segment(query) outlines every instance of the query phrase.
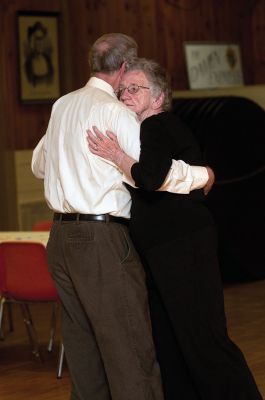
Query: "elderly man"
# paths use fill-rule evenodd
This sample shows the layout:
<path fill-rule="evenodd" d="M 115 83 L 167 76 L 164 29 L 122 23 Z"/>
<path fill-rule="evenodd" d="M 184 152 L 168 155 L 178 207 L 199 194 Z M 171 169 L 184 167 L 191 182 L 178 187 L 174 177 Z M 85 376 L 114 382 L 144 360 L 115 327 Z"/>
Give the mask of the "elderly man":
<path fill-rule="evenodd" d="M 131 196 L 123 184 L 123 174 L 111 163 L 107 163 L 91 153 L 86 147 L 86 131 L 96 124 L 102 131 L 109 130 L 117 132 L 120 142 L 132 157 L 139 157 L 139 125 L 134 113 L 116 99 L 114 90 L 118 88 L 127 63 L 137 55 L 137 45 L 133 39 L 125 35 L 113 33 L 101 36 L 92 46 L 89 57 L 91 77 L 86 86 L 57 100 L 53 107 L 47 131 L 33 152 L 32 169 L 36 177 L 44 179 L 45 195 L 48 205 L 56 213 L 47 248 L 50 269 L 60 296 L 63 310 L 62 321 L 62 332 L 66 355 L 73 383 L 71 400 L 163 400 L 159 367 L 155 357 L 148 306 L 144 271 L 129 236 L 126 224 L 130 215 Z M 208 174 L 204 167 L 193 167 L 176 161 L 163 188 L 171 187 L 170 191 L 178 191 L 178 182 L 183 190 L 190 190 L 207 182 Z M 183 189 L 183 181 L 187 184 Z"/>

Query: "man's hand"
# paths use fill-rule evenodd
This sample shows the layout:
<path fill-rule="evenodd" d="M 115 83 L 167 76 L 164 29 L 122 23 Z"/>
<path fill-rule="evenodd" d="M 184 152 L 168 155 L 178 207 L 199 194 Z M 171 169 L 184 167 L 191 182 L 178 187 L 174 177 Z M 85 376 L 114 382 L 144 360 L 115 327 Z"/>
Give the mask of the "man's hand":
<path fill-rule="evenodd" d="M 213 171 L 210 167 L 207 166 L 206 168 L 209 176 L 209 178 L 206 184 L 203 189 L 204 190 L 204 194 L 207 195 L 212 188 L 213 185 L 215 181 L 215 175 Z"/>

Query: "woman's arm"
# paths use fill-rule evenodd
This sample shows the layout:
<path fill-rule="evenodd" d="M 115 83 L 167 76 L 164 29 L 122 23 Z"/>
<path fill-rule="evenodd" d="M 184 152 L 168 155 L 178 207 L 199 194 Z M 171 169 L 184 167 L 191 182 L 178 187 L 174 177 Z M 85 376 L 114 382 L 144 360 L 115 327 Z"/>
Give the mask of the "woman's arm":
<path fill-rule="evenodd" d="M 33 173 L 36 177 L 40 179 L 44 179 L 45 173 L 46 153 L 44 146 L 45 136 L 46 135 L 44 135 L 35 148 L 33 152 L 31 164 L 31 168 Z"/>
<path fill-rule="evenodd" d="M 182 161 L 173 160 L 165 182 L 159 190 L 166 191 L 173 193 L 178 193 L 187 194 L 196 189 L 204 187 L 205 194 L 207 194 L 213 185 L 214 179 L 214 175 L 212 171 L 209 167 L 191 166 Z M 131 172 L 132 167 L 137 166 L 138 162 L 123 151 L 119 145 L 116 135 L 107 130 L 107 136 L 103 135 L 95 126 L 93 128 L 94 133 L 88 129 L 87 134 L 88 132 L 87 139 L 89 148 L 92 153 L 114 163 L 123 173 L 125 182 L 135 187 Z"/>
<path fill-rule="evenodd" d="M 173 152 L 174 148 L 173 148 L 171 139 L 168 134 L 165 124 L 161 122 L 160 115 L 155 115 L 146 119 L 141 123 L 140 134 L 140 141 L 141 145 L 139 162 L 133 165 L 131 170 L 131 174 L 136 184 L 136 186 L 149 191 L 159 190 L 166 178 L 172 164 Z"/>
<path fill-rule="evenodd" d="M 93 126 L 94 135 L 92 131 L 88 131 L 88 136 L 89 148 L 92 153 L 113 162 L 127 177 L 129 177 L 135 181 L 137 180 L 136 186 L 140 187 L 147 190 L 158 190 L 163 183 L 170 169 L 172 163 L 170 146 L 167 140 L 159 135 L 164 127 L 160 127 L 157 133 L 157 124 L 155 124 L 148 130 L 147 135 L 142 135 L 142 123 L 141 130 L 141 145 L 140 158 L 138 162 L 126 154 L 119 145 L 116 136 L 112 133 L 107 131 L 108 138 L 100 132 L 97 128 Z"/>

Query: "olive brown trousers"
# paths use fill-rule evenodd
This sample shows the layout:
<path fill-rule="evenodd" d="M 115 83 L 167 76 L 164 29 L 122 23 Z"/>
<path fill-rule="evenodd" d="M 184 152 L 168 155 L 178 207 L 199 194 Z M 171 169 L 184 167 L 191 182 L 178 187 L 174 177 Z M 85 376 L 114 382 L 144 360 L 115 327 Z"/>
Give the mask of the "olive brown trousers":
<path fill-rule="evenodd" d="M 71 400 L 163 400 L 159 365 L 156 360 L 150 320 L 144 270 L 132 243 L 126 226 L 115 222 L 63 221 L 54 221 L 47 246 L 49 268 L 56 285 L 62 305 L 62 335 L 66 357 L 73 385 Z"/>

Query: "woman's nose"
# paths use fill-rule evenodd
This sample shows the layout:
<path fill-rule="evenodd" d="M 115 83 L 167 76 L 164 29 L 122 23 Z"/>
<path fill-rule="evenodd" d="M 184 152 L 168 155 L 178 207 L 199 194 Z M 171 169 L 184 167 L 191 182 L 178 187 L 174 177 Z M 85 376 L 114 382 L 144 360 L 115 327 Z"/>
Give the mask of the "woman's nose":
<path fill-rule="evenodd" d="M 128 91 L 126 87 L 123 91 L 123 92 L 120 97 L 121 100 L 123 101 L 129 98 L 130 97 L 130 93 Z"/>

